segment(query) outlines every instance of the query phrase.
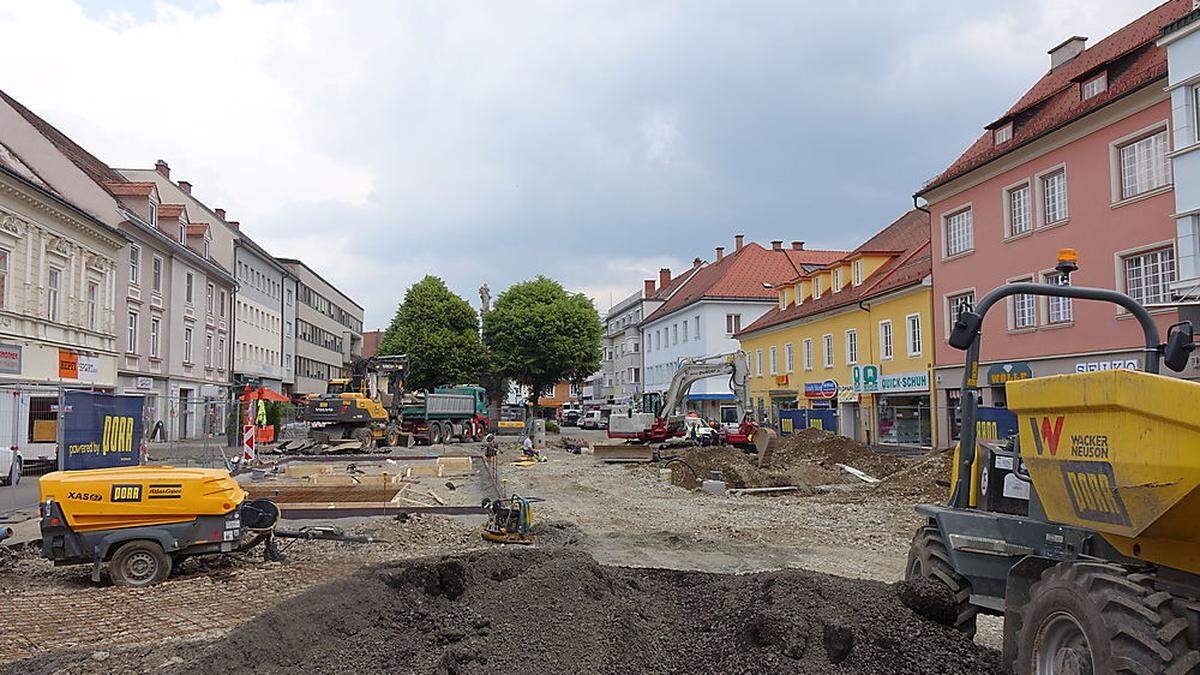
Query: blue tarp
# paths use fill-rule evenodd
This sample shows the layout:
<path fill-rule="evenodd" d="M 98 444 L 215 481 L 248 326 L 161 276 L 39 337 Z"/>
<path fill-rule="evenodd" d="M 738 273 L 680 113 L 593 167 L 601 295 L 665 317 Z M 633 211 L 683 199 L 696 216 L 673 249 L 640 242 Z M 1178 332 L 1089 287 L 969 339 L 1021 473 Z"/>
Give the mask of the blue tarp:
<path fill-rule="evenodd" d="M 64 398 L 66 409 L 60 412 L 63 428 L 63 436 L 60 454 L 63 470 L 74 470 L 132 466 L 140 464 L 143 433 L 143 397 L 80 391 L 66 391 Z"/>

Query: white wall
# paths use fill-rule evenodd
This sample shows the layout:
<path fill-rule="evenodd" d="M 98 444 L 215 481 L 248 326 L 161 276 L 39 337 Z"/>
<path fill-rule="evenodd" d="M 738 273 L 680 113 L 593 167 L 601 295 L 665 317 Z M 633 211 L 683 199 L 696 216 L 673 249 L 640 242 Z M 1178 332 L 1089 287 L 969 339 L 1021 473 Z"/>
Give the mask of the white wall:
<path fill-rule="evenodd" d="M 701 301 L 671 314 L 643 327 L 643 341 L 647 391 L 666 391 L 679 359 L 729 353 L 738 350 L 738 342 L 726 332 L 726 314 L 741 314 L 741 327 L 746 327 L 773 306 L 774 302 L 735 302 Z M 730 394 L 727 377 L 715 377 L 697 382 L 692 388 L 691 394 Z M 665 330 L 668 337 L 673 336 L 674 326 L 679 326 L 679 344 L 673 343 L 655 350 L 653 340 L 654 331 Z M 682 322 L 688 320 L 688 340 L 684 343 Z M 701 331 L 697 337 L 695 330 L 697 316 Z"/>

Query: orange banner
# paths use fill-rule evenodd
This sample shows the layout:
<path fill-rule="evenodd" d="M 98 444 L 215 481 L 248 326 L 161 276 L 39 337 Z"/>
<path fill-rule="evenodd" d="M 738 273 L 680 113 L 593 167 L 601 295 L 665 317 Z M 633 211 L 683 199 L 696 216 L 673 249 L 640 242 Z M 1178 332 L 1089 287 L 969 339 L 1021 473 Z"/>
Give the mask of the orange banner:
<path fill-rule="evenodd" d="M 75 352 L 59 349 L 59 358 L 58 375 L 60 379 L 78 379 L 78 356 Z"/>

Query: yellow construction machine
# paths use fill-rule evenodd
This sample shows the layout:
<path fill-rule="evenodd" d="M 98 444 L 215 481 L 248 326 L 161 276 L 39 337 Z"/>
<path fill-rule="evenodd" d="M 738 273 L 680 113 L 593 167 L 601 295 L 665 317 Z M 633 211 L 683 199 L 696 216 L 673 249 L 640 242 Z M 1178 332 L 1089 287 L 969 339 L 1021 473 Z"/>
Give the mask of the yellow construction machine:
<path fill-rule="evenodd" d="M 354 358 L 350 378 L 336 378 L 328 381 L 326 393 L 312 398 L 306 403 L 302 417 L 313 425 L 309 436 L 318 443 L 333 444 L 349 441 L 356 441 L 362 449 L 369 452 L 379 444 L 390 446 L 399 445 L 403 435 L 391 406 L 400 400 L 403 393 L 403 381 L 407 368 L 407 359 L 403 356 L 377 356 L 368 358 Z"/>
<path fill-rule="evenodd" d="M 1177 372 L 1186 367 L 1195 346 L 1191 323 L 1171 325 L 1165 345 L 1160 343 L 1158 326 L 1148 310 L 1125 294 L 1105 289 L 1015 282 L 996 289 L 955 318 L 949 344 L 967 352 L 961 393 L 962 427 L 948 505 L 918 505 L 927 522 L 916 533 L 908 557 L 907 578 L 933 580 L 952 589 L 958 629 L 973 635 L 978 612 L 1004 616 L 1004 657 L 1017 673 L 1200 673 L 1200 383 L 1158 375 L 1160 360 Z M 980 329 L 987 313 L 1007 296 L 1032 295 L 1114 303 L 1140 325 L 1144 335 L 1142 371 L 1113 370 L 1044 377 L 1007 382 L 1007 403 L 1017 419 L 1019 434 L 1008 439 L 977 441 Z M 1077 268 L 1075 252 L 1065 248 L 1057 266 L 1066 278 Z"/>

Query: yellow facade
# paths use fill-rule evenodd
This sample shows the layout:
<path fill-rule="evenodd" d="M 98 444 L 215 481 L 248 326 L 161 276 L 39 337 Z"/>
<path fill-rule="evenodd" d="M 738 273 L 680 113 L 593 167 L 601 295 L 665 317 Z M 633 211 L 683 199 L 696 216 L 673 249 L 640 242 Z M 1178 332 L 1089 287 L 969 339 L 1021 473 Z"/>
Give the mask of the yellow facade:
<path fill-rule="evenodd" d="M 840 422 L 842 433 L 866 441 L 877 440 L 879 431 L 876 394 L 854 394 L 854 366 L 876 366 L 883 377 L 923 372 L 927 388 L 907 393 L 928 397 L 927 407 L 935 408 L 932 367 L 933 345 L 932 293 L 929 285 L 919 284 L 864 299 L 738 336 L 750 362 L 749 392 L 755 408 L 773 419 L 772 409 L 779 406 L 804 408 L 857 403 L 857 420 L 848 426 L 845 420 Z M 780 289 L 781 308 L 794 303 L 799 296 L 802 304 L 812 301 L 813 290 L 825 294 L 852 292 L 854 282 L 865 279 L 888 259 L 881 256 L 864 256 L 857 274 L 854 270 L 855 261 L 842 262 Z M 834 400 L 805 397 L 805 384 L 818 385 L 828 379 L 836 382 L 840 394 Z M 915 317 L 918 338 L 910 345 L 909 331 L 910 317 Z M 890 331 L 890 356 L 883 343 Z M 827 335 L 833 352 L 826 356 Z M 832 288 L 836 282 L 843 284 L 836 291 Z M 792 354 L 789 368 L 788 349 Z M 930 424 L 930 437 L 935 433 Z"/>

